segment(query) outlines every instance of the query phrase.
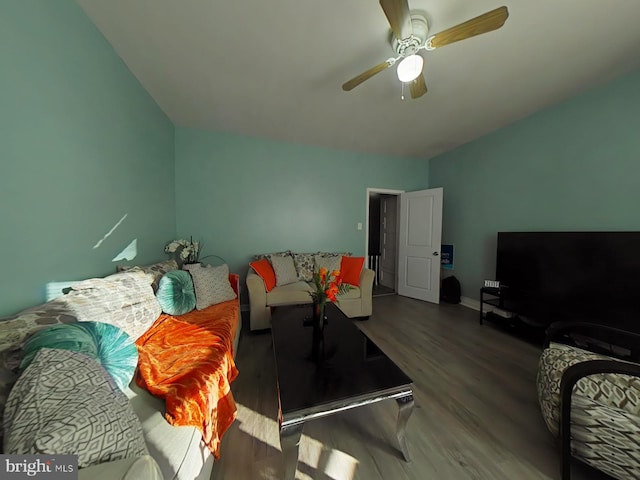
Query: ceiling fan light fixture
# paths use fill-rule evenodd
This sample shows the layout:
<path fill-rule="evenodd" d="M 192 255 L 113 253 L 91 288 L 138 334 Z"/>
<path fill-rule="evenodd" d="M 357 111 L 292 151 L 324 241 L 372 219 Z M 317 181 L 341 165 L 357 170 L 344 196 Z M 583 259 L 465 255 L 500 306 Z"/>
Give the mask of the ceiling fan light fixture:
<path fill-rule="evenodd" d="M 397 75 L 399 80 L 404 83 L 409 83 L 416 79 L 422 72 L 424 60 L 421 55 L 414 54 L 404 58 L 399 64 L 397 68 Z"/>

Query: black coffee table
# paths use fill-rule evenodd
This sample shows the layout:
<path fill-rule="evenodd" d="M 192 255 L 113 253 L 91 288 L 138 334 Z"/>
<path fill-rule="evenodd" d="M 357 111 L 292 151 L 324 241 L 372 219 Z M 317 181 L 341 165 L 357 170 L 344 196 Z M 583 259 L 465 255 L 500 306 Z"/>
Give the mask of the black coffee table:
<path fill-rule="evenodd" d="M 322 331 L 310 325 L 305 325 L 305 318 L 311 315 L 311 305 L 277 307 L 272 316 L 272 334 L 278 386 L 280 438 L 285 464 L 285 479 L 294 479 L 298 456 L 298 447 L 305 422 L 361 406 L 388 399 L 395 399 L 400 407 L 397 422 L 397 437 L 400 449 L 406 462 L 410 460 L 405 437 L 405 428 L 414 404 L 411 379 L 391 360 L 349 319 L 334 305 L 326 305 L 327 323 Z"/>

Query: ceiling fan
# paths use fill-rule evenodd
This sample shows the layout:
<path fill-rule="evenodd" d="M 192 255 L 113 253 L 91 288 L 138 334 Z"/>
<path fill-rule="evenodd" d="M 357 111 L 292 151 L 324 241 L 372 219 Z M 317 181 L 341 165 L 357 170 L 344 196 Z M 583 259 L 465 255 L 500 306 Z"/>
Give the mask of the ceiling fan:
<path fill-rule="evenodd" d="M 504 24 L 509 14 L 506 6 L 500 7 L 428 37 L 428 23 L 424 15 L 410 11 L 407 0 L 380 0 L 380 4 L 389 22 L 391 29 L 391 45 L 397 56 L 392 57 L 353 78 L 342 85 L 343 90 L 349 91 L 375 75 L 385 70 L 399 62 L 397 72 L 399 80 L 404 83 L 408 83 L 412 99 L 418 98 L 426 93 L 427 89 L 423 73 L 424 59 L 417 53 L 422 50 L 433 50 L 440 47 L 498 29 Z"/>

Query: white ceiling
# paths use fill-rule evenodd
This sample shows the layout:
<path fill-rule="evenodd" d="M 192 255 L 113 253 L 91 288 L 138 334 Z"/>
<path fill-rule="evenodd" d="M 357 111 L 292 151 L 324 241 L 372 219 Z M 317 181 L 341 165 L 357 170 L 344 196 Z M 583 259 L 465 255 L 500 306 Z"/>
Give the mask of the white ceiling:
<path fill-rule="evenodd" d="M 502 29 L 423 53 L 428 94 L 417 100 L 401 100 L 401 84 L 392 68 L 379 74 L 348 93 L 340 88 L 345 81 L 394 55 L 388 42 L 389 25 L 377 0 L 76 0 L 175 125 L 228 132 L 337 149 L 389 155 L 431 157 L 458 146 L 598 84 L 602 84 L 640 66 L 640 0 L 455 0 L 409 0 L 410 9 L 426 13 L 432 34 L 505 4 L 511 14 Z"/>

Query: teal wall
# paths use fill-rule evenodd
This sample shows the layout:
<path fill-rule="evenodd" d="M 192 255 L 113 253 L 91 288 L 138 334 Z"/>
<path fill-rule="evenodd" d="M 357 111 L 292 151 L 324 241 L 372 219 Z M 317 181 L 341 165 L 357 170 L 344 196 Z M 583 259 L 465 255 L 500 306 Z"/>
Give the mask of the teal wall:
<path fill-rule="evenodd" d="M 635 72 L 604 86 L 592 90 L 440 156 L 430 160 L 430 187 L 444 187 L 444 210 L 443 243 L 455 244 L 455 268 L 452 272 L 461 282 L 463 296 L 477 299 L 482 282 L 495 276 L 495 241 L 497 231 L 594 230 L 640 230 L 640 137 L 638 129 L 640 122 L 640 72 Z"/>
<path fill-rule="evenodd" d="M 112 259 L 133 240 L 137 238 L 137 263 L 146 263 L 165 258 L 162 245 L 175 235 L 174 164 L 174 127 L 76 3 L 70 0 L 18 0 L 1 2 L 0 8 L 0 246 L 3 251 L 3 278 L 0 289 L 0 316 L 44 300 L 46 282 L 72 280 L 107 274 L 116 270 Z M 126 213 L 126 219 L 98 248 L 94 248 Z"/>
<path fill-rule="evenodd" d="M 191 235 L 204 242 L 203 255 L 214 254 L 222 256 L 234 270 L 244 275 L 254 254 L 290 249 L 298 252 L 329 251 L 350 251 L 358 255 L 365 255 L 366 187 L 407 190 L 425 189 L 428 184 L 428 162 L 424 160 L 379 156 L 317 148 L 223 133 L 216 133 L 176 127 L 176 206 L 178 235 L 187 237 Z M 357 231 L 357 222 L 363 223 L 363 230 Z"/>
<path fill-rule="evenodd" d="M 243 276 L 252 254 L 283 249 L 300 251 L 343 250 L 364 254 L 365 232 L 355 229 L 358 222 L 365 224 L 366 187 L 408 190 L 444 186 L 444 243 L 455 243 L 455 275 L 461 280 L 464 296 L 477 298 L 482 279 L 494 277 L 495 233 L 501 230 L 640 230 L 640 218 L 635 211 L 640 199 L 640 138 L 636 132 L 640 113 L 640 71 L 548 109 L 430 161 L 368 155 L 174 127 L 73 0 L 18 0 L 0 3 L 0 239 L 6 275 L 0 286 L 0 316 L 43 301 L 46 282 L 80 279 L 114 272 L 113 258 L 134 240 L 138 240 L 136 257 L 128 263 L 143 264 L 166 258 L 162 250 L 165 242 L 177 236 L 193 236 L 204 243 L 204 254 L 218 254 Z"/>

